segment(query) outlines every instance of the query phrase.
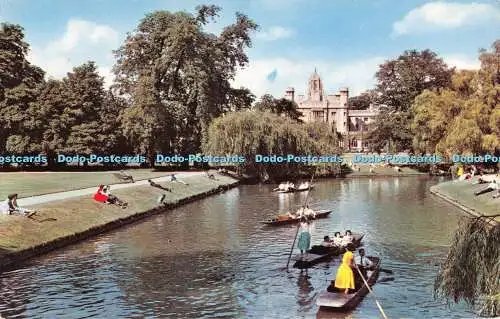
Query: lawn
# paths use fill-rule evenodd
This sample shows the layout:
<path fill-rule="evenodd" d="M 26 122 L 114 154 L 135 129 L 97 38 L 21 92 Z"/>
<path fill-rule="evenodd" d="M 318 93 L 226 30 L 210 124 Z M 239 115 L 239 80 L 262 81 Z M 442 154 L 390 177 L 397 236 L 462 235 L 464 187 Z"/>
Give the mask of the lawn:
<path fill-rule="evenodd" d="M 92 187 L 101 184 L 115 184 L 123 182 L 113 175 L 117 171 L 102 171 L 100 172 L 28 172 L 0 173 L 0 200 L 5 199 L 10 193 L 18 193 L 20 198 L 46 194 Z M 140 180 L 169 175 L 171 172 L 152 171 L 151 169 L 135 169 L 125 171 L 129 174 L 133 176 L 135 180 Z"/>
<path fill-rule="evenodd" d="M 488 215 L 492 215 L 500 213 L 500 198 L 493 199 L 492 196 L 493 192 L 483 194 L 475 197 L 474 192 L 486 188 L 489 184 L 473 184 L 477 179 L 476 177 L 471 181 L 452 181 L 441 183 L 432 187 L 431 190 L 447 197 L 456 203 L 464 206 L 474 211 L 479 214 Z M 499 222 L 500 218 L 496 218 Z"/>
<path fill-rule="evenodd" d="M 142 213 L 161 206 L 157 201 L 160 195 L 166 194 L 166 203 L 174 203 L 182 199 L 209 191 L 223 185 L 233 184 L 237 180 L 224 176 L 217 176 L 217 180 L 211 180 L 203 175 L 182 177 L 189 185 L 173 182 L 164 182 L 158 184 L 171 189 L 171 193 L 149 186 L 135 186 L 117 190 L 114 194 L 129 203 L 128 209 L 123 209 L 113 205 L 102 204 L 94 201 L 90 195 L 41 204 L 33 207 L 39 211 L 32 219 L 17 215 L 0 215 L 0 259 L 7 254 L 18 252 L 51 242 L 57 239 L 74 235 L 96 227 L 100 227 L 108 223 Z"/>

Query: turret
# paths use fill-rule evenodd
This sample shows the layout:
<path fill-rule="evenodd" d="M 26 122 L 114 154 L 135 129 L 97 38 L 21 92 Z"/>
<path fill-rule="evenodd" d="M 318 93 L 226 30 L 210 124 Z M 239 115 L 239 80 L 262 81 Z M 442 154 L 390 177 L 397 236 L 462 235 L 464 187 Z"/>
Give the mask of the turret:
<path fill-rule="evenodd" d="M 295 92 L 293 87 L 288 87 L 285 92 L 285 99 L 287 99 L 291 101 L 294 101 L 294 96 L 295 98 L 294 94 Z"/>

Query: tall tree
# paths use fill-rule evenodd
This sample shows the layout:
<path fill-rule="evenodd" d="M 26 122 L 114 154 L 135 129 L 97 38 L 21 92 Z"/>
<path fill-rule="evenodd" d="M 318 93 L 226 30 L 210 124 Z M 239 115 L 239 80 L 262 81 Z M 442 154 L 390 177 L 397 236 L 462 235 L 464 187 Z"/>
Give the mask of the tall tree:
<path fill-rule="evenodd" d="M 499 104 L 500 90 L 500 78 L 499 74 L 500 56 L 500 40 L 493 44 L 491 52 L 482 49 L 479 57 L 481 64 L 479 71 L 467 71 L 463 70 L 453 75 L 451 87 L 440 91 L 432 91 L 426 90 L 416 98 L 411 111 L 415 114 L 411 127 L 414 134 L 413 142 L 415 150 L 421 152 L 437 152 L 447 155 L 458 153 L 485 153 L 500 154 L 500 108 Z"/>
<path fill-rule="evenodd" d="M 433 90 L 450 87 L 451 83 L 451 79 L 454 69 L 450 68 L 433 52 L 429 50 L 419 51 L 415 50 L 406 51 L 396 59 L 387 61 L 380 66 L 379 70 L 376 74 L 377 82 L 377 102 L 386 106 L 383 112 L 375 124 L 372 143 L 376 142 L 375 137 L 384 135 L 387 140 L 392 141 L 396 147 L 396 151 L 404 150 L 412 147 L 412 135 L 410 129 L 410 125 L 413 118 L 412 107 L 415 98 L 425 90 Z M 375 132 L 382 129 L 385 132 Z M 397 116 L 391 116 L 391 114 L 397 114 Z M 387 127 L 394 127 L 388 130 Z"/>
<path fill-rule="evenodd" d="M 114 114 L 106 114 L 104 105 L 106 94 L 105 94 L 103 77 L 99 75 L 95 62 L 88 62 L 74 68 L 63 81 L 64 86 L 68 99 L 68 103 L 62 112 L 61 119 L 65 125 L 67 136 L 64 151 L 71 154 L 93 154 L 106 153 L 109 151 L 108 146 L 105 142 L 109 137 L 102 126 L 103 118 Z"/>
<path fill-rule="evenodd" d="M 377 102 L 377 92 L 374 90 L 368 90 L 364 92 L 363 92 L 357 96 L 351 97 L 348 99 L 348 103 L 349 109 L 358 110 L 364 110 L 369 108 L 371 104 L 376 104 Z"/>
<path fill-rule="evenodd" d="M 240 13 L 236 13 L 236 22 L 224 28 L 220 35 L 204 32 L 203 27 L 216 18 L 220 10 L 218 6 L 198 6 L 195 14 L 181 12 L 157 11 L 147 15 L 140 22 L 136 30 L 128 35 L 123 45 L 115 52 L 117 60 L 114 70 L 116 77 L 116 85 L 122 93 L 128 94 L 135 103 L 134 113 L 150 117 L 142 120 L 149 123 L 153 129 L 146 128 L 136 125 L 134 129 L 128 125 L 127 134 L 141 135 L 143 140 L 149 140 L 147 144 L 150 153 L 158 151 L 162 141 L 156 141 L 155 131 L 160 130 L 169 134 L 170 150 L 180 153 L 186 153 L 199 148 L 202 134 L 207 128 L 211 120 L 222 114 L 241 93 L 231 88 L 230 81 L 234 78 L 237 68 L 245 66 L 249 62 L 244 50 L 251 45 L 250 33 L 258 27 L 252 20 Z M 136 90 L 141 81 L 151 83 L 147 90 Z M 147 94 L 143 99 L 136 95 Z M 140 104 L 140 100 L 148 101 Z"/>
<path fill-rule="evenodd" d="M 8 152 L 30 152 L 29 139 L 25 131 L 34 125 L 34 112 L 32 102 L 35 100 L 38 93 L 38 87 L 43 81 L 44 73 L 40 68 L 30 64 L 27 59 L 27 55 L 29 50 L 29 46 L 24 40 L 24 33 L 23 28 L 18 25 L 3 23 L 0 26 L 0 71 L 0 113 L 0 152 L 5 150 L 5 144 L 8 138 Z"/>
<path fill-rule="evenodd" d="M 267 111 L 281 116 L 282 115 L 288 117 L 297 122 L 302 122 L 300 119 L 302 113 L 298 111 L 298 105 L 293 101 L 283 98 L 278 99 L 274 98 L 271 94 L 264 94 L 260 99 L 254 106 L 254 109 L 258 111 Z"/>

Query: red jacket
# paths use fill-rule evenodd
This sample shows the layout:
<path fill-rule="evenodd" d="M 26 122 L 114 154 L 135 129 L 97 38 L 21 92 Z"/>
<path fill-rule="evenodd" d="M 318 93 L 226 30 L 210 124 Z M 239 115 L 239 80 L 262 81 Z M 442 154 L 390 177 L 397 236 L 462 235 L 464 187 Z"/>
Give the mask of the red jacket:
<path fill-rule="evenodd" d="M 93 197 L 95 201 L 101 202 L 104 203 L 108 200 L 108 195 L 103 194 L 99 189 L 94 195 Z"/>

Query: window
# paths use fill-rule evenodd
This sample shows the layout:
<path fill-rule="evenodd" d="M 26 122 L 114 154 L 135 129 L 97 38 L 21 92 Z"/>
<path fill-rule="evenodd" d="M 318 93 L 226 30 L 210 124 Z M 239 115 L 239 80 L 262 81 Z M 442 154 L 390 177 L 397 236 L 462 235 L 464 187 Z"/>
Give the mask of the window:
<path fill-rule="evenodd" d="M 332 112 L 331 114 L 334 118 L 336 116 L 336 112 Z"/>
<path fill-rule="evenodd" d="M 364 122 L 367 122 L 368 120 L 368 118 L 366 116 L 364 119 Z"/>
<path fill-rule="evenodd" d="M 324 118 L 324 112 L 322 111 L 313 111 L 313 116 L 314 120 L 323 120 Z"/>

